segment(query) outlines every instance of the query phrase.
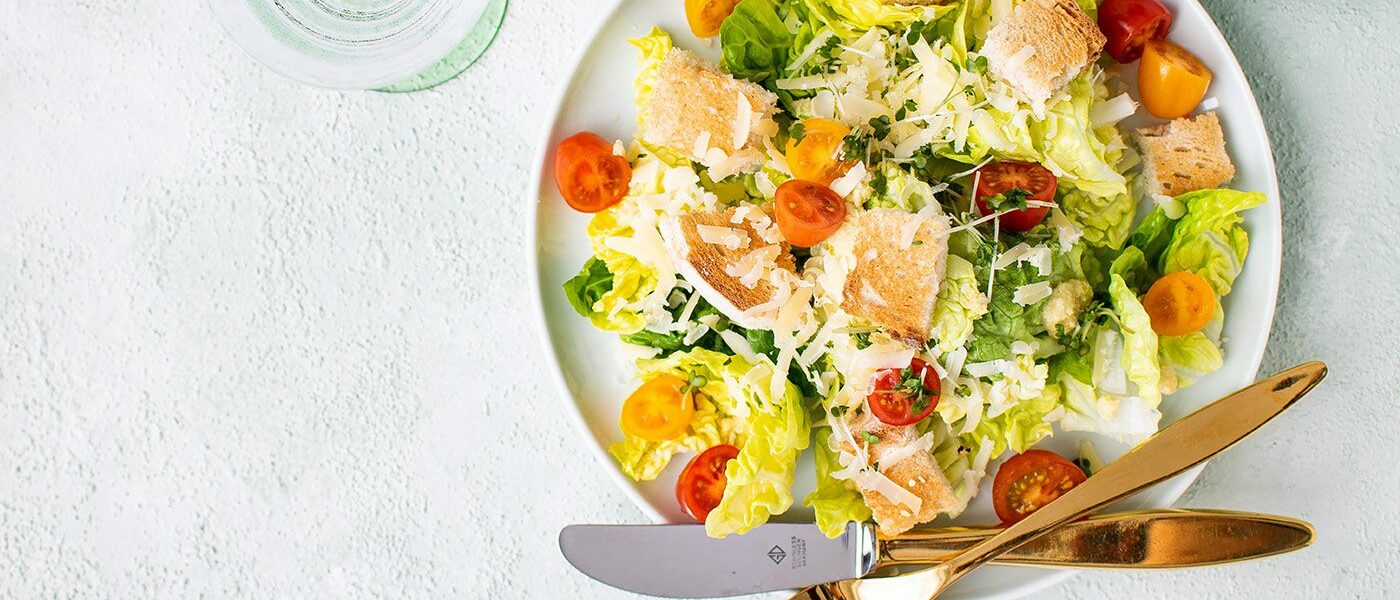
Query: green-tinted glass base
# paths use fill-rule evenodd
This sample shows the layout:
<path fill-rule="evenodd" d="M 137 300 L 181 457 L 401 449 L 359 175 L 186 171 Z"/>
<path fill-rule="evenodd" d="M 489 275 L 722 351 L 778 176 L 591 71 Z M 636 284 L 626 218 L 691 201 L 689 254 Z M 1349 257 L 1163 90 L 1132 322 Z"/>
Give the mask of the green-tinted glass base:
<path fill-rule="evenodd" d="M 420 91 L 434 87 L 454 78 L 475 62 L 492 43 L 503 22 L 508 0 L 491 0 L 484 10 L 477 24 L 457 48 L 442 60 L 415 76 L 403 81 L 380 88 L 374 91 L 397 93 Z"/>

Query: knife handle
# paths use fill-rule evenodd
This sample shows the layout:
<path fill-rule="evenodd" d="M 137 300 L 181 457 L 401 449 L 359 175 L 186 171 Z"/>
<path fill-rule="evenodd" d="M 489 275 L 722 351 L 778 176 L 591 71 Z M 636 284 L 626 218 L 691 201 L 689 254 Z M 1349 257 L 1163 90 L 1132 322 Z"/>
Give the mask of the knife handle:
<path fill-rule="evenodd" d="M 1028 566 L 1085 568 L 1170 568 L 1212 565 L 1267 557 L 1306 547 L 1312 543 L 1316 533 L 1308 522 L 1285 517 L 1245 512 L 1209 510 L 1157 510 L 1094 517 L 1064 525 L 997 558 L 994 563 Z M 880 538 L 877 567 L 936 564 L 996 534 L 1000 528 L 953 530 L 943 529 L 927 532 L 912 531 L 890 538 Z"/>

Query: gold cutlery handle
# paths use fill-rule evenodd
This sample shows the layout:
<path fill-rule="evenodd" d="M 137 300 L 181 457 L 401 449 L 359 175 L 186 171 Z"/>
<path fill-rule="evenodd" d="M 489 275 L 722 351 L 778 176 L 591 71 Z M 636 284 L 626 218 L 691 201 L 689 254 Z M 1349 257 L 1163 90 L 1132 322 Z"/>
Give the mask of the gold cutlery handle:
<path fill-rule="evenodd" d="M 1006 550 L 1021 545 L 1058 526 L 1196 466 L 1234 445 L 1285 410 L 1319 383 L 1326 374 L 1326 366 L 1319 362 L 1310 362 L 1271 376 L 1196 411 L 1168 426 L 1147 441 L 1110 463 L 1086 481 L 1022 520 L 944 563 L 945 576 L 940 586 L 945 586 Z"/>
<path fill-rule="evenodd" d="M 1244 512 L 1208 510 L 1156 510 L 1094 517 L 1062 526 L 994 559 L 994 563 L 1027 566 L 1085 568 L 1170 568 L 1212 565 L 1267 557 L 1307 547 L 1315 538 L 1315 531 L 1307 522 L 1286 517 Z M 937 564 L 998 533 L 1001 529 L 968 529 L 956 531 L 945 530 L 923 532 L 915 531 L 880 540 L 878 567 Z"/>

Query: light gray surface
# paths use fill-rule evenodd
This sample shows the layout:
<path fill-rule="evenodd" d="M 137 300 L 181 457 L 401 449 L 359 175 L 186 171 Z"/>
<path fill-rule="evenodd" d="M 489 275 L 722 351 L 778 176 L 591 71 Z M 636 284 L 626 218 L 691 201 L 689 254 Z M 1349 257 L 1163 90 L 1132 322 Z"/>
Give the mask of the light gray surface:
<path fill-rule="evenodd" d="M 607 1 L 514 3 L 500 38 L 481 64 L 441 89 L 407 96 L 325 92 L 297 86 L 251 64 L 210 23 L 199 2 L 0 2 L 0 163 L 0 597 L 623 597 L 569 570 L 554 544 L 558 529 L 569 522 L 638 522 L 642 518 L 581 446 L 549 384 L 532 366 L 543 359 L 524 293 L 525 188 L 544 114 Z M 1400 16 L 1391 2 L 1209 2 L 1256 89 L 1276 145 L 1287 232 L 1282 297 L 1265 370 L 1315 358 L 1333 364 L 1332 378 L 1294 411 L 1210 466 L 1181 504 L 1300 515 L 1319 526 L 1319 542 L 1307 552 L 1253 564 L 1173 573 L 1083 575 L 1043 597 L 1382 597 L 1400 570 L 1397 464 L 1400 269 L 1396 238 L 1397 129 Z"/>

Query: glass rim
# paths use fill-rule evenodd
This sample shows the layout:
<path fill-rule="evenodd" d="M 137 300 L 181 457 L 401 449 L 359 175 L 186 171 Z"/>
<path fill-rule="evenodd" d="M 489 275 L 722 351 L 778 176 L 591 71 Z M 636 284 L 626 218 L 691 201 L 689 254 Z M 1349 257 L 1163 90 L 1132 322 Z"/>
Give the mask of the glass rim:
<path fill-rule="evenodd" d="M 486 13 L 489 1 L 439 0 L 445 8 L 441 18 L 429 24 L 430 29 L 410 31 L 421 35 L 404 38 L 399 49 L 390 44 L 385 47 L 394 50 L 365 60 L 348 56 L 342 61 L 297 49 L 296 45 L 306 39 L 282 39 L 260 20 L 256 10 L 280 10 L 280 0 L 206 0 L 215 20 L 244 52 L 257 62 L 288 78 L 322 88 L 345 90 L 369 90 L 392 85 L 413 77 L 448 56 L 473 30 Z"/>

